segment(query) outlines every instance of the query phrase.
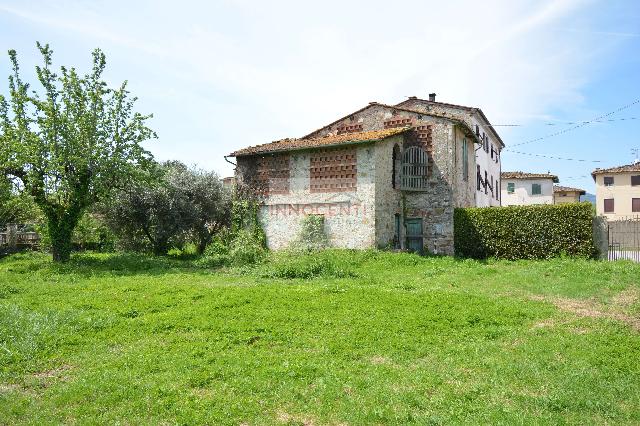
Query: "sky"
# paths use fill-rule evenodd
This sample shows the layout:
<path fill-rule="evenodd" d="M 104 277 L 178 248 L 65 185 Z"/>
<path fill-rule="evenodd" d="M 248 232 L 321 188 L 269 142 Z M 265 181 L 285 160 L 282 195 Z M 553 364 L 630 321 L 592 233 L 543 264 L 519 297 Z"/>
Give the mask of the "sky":
<path fill-rule="evenodd" d="M 139 98 L 136 110 L 154 115 L 149 124 L 159 136 L 144 145 L 160 160 L 176 159 L 227 176 L 233 174 L 233 166 L 223 156 L 241 147 L 304 135 L 373 101 L 392 104 L 413 96 L 425 98 L 434 91 L 439 101 L 482 108 L 508 146 L 502 155 L 504 171 L 548 172 L 558 175 L 561 184 L 595 191 L 590 171 L 633 162 L 632 148 L 640 148 L 640 4 L 637 0 L 465 1 L 277 1 L 222 0 L 214 1 L 60 1 L 0 0 L 0 93 L 7 93 L 10 67 L 7 49 L 16 49 L 25 78 L 35 84 L 34 66 L 42 61 L 35 42 L 49 43 L 54 52 L 54 64 L 90 71 L 92 50 L 99 46 L 107 55 L 106 81 L 113 87 L 128 79 L 130 91 Z M 606 119 L 571 128 L 604 115 Z"/>

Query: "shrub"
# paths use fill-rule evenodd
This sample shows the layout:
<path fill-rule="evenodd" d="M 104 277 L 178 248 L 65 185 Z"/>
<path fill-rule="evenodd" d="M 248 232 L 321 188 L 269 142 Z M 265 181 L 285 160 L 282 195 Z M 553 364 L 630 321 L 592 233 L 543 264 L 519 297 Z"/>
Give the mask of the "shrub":
<path fill-rule="evenodd" d="M 292 242 L 291 247 L 293 250 L 312 251 L 328 248 L 330 242 L 324 229 L 324 216 L 312 214 L 305 216 L 302 220 L 301 229 L 296 239 Z"/>
<path fill-rule="evenodd" d="M 565 255 L 583 257 L 593 257 L 595 253 L 592 229 L 593 216 L 590 203 L 577 203 L 573 204 L 497 207 L 483 208 L 455 208 L 454 219 L 454 240 L 455 252 L 457 256 L 479 259 L 490 257 L 509 259 L 546 259 Z"/>
<path fill-rule="evenodd" d="M 229 251 L 229 255 L 230 263 L 237 266 L 251 265 L 257 263 L 263 259 L 267 252 L 263 242 L 259 235 L 251 230 L 238 230 L 230 244 Z"/>
<path fill-rule="evenodd" d="M 259 234 L 251 230 L 243 230 L 237 231 L 229 236 L 219 236 L 214 238 L 204 251 L 203 255 L 196 261 L 196 265 L 203 267 L 240 266 L 252 265 L 261 261 L 267 253 Z"/>
<path fill-rule="evenodd" d="M 265 269 L 259 274 L 264 277 L 290 279 L 308 279 L 320 277 L 343 278 L 358 276 L 351 268 L 350 256 L 348 252 L 343 250 L 329 250 L 321 253 L 311 253 L 301 254 L 298 252 L 288 252 L 273 254 L 265 265 Z"/>

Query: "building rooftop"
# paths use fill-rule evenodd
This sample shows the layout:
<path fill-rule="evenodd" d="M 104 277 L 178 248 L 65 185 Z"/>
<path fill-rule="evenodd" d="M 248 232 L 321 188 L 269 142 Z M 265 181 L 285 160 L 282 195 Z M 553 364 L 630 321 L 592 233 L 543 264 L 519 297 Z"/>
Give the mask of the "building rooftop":
<path fill-rule="evenodd" d="M 412 101 L 418 101 L 430 105 L 438 106 L 442 106 L 450 108 L 459 109 L 471 113 L 477 112 L 487 124 L 487 128 L 491 130 L 502 146 L 503 148 L 505 144 L 495 129 L 481 109 L 477 107 L 473 107 L 435 101 L 435 95 L 432 101 L 430 98 L 429 100 L 416 97 L 417 96 L 411 96 L 406 100 L 397 104 L 396 107 L 402 107 L 403 105 Z"/>
<path fill-rule="evenodd" d="M 554 192 L 579 192 L 581 196 L 582 195 L 586 195 L 586 191 L 582 189 L 564 186 L 556 185 L 554 185 Z"/>
<path fill-rule="evenodd" d="M 229 156 L 234 157 L 282 152 L 305 149 L 319 148 L 377 141 L 406 132 L 411 129 L 408 127 L 399 127 L 380 130 L 348 133 L 317 138 L 288 139 L 284 139 L 265 144 L 258 145 L 245 148 L 232 152 Z"/>
<path fill-rule="evenodd" d="M 368 105 L 358 110 L 344 116 L 328 124 L 321 127 L 302 137 L 302 139 L 310 138 L 315 134 L 327 128 L 343 121 L 354 115 L 371 108 L 378 107 L 386 108 L 391 110 L 412 113 L 424 116 L 428 116 L 453 122 L 463 127 L 469 135 L 473 137 L 477 143 L 482 143 L 467 123 L 449 114 L 441 113 L 435 114 L 437 113 L 426 112 L 421 110 L 408 108 L 399 105 L 390 105 L 377 102 L 370 102 Z"/>
<path fill-rule="evenodd" d="M 591 174 L 594 179 L 597 174 L 613 173 L 634 172 L 640 172 L 640 162 L 636 162 L 631 164 L 603 169 L 598 168 L 594 170 Z"/>
<path fill-rule="evenodd" d="M 518 171 L 511 172 L 501 172 L 501 179 L 552 179 L 554 183 L 559 183 L 558 176 L 547 173 L 529 173 Z"/>

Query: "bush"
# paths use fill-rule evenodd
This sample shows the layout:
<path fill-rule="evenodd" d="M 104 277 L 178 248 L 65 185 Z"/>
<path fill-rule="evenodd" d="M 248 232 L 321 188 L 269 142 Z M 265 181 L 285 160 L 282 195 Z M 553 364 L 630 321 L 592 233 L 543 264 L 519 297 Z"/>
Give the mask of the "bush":
<path fill-rule="evenodd" d="M 267 253 L 259 234 L 251 230 L 240 230 L 227 237 L 225 236 L 214 238 L 204 251 L 203 255 L 196 261 L 196 265 L 203 267 L 240 266 L 252 265 L 258 263 L 265 257 Z"/>
<path fill-rule="evenodd" d="M 496 207 L 484 208 L 456 208 L 454 214 L 454 240 L 455 252 L 457 256 L 481 259 L 491 257 L 507 259 L 546 259 L 565 255 L 583 257 L 593 257 L 595 253 L 592 228 L 593 215 L 590 203 L 576 203 L 574 204 Z"/>
<path fill-rule="evenodd" d="M 263 259 L 267 252 L 259 235 L 249 230 L 241 230 L 236 232 L 234 237 L 230 244 L 229 253 L 229 258 L 232 265 L 237 266 L 251 265 L 257 263 Z"/>
<path fill-rule="evenodd" d="M 320 277 L 331 278 L 352 278 L 358 276 L 352 269 L 355 263 L 363 262 L 353 262 L 354 258 L 350 252 L 342 250 L 328 250 L 320 253 L 311 253 L 301 254 L 298 252 L 283 252 L 274 254 L 269 258 L 269 262 L 265 263 L 265 268 L 260 273 L 261 276 L 271 278 L 296 279 L 308 279 Z"/>
<path fill-rule="evenodd" d="M 324 249 L 329 246 L 329 241 L 326 233 L 324 229 L 324 216 L 311 214 L 306 216 L 302 220 L 301 228 L 297 238 L 291 243 L 291 249 L 295 250 L 310 251 L 314 251 Z"/>

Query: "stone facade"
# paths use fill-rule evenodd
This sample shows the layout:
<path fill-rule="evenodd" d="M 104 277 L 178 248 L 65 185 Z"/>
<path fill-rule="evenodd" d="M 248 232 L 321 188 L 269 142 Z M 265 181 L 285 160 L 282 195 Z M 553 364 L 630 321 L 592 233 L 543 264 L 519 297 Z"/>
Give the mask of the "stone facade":
<path fill-rule="evenodd" d="M 424 251 L 443 254 L 453 254 L 453 208 L 478 206 L 478 198 L 485 193 L 477 190 L 477 151 L 482 148 L 482 141 L 472 127 L 481 117 L 472 111 L 452 113 L 448 108 L 436 110 L 419 109 L 417 104 L 407 107 L 401 104 L 394 106 L 372 103 L 366 107 L 311 133 L 301 139 L 278 142 L 278 147 L 289 142 L 295 146 L 298 141 L 324 141 L 341 136 L 344 145 L 354 152 L 357 160 L 357 182 L 356 187 L 324 192 L 313 192 L 310 187 L 312 163 L 309 158 L 320 149 L 327 149 L 327 158 L 333 158 L 330 151 L 342 148 L 298 147 L 289 151 L 288 192 L 268 194 L 260 212 L 260 218 L 265 230 L 269 247 L 275 249 L 286 248 L 295 238 L 300 229 L 302 218 L 311 213 L 324 215 L 326 232 L 333 246 L 351 248 L 387 247 L 408 248 L 407 236 L 409 231 L 406 225 L 409 221 L 420 222 L 422 231 L 419 237 Z M 426 176 L 418 190 L 400 186 L 403 153 L 410 147 L 417 147 L 427 153 Z M 256 147 L 256 153 L 237 155 L 236 178 L 244 182 L 256 175 L 256 165 L 266 156 L 285 155 L 281 153 L 260 153 L 260 147 Z M 340 135 L 351 132 L 355 136 L 405 125 L 407 131 L 388 137 L 355 143 Z M 499 161 L 494 163 L 498 169 L 495 173 L 499 176 Z M 496 205 L 488 201 L 482 204 Z"/>

